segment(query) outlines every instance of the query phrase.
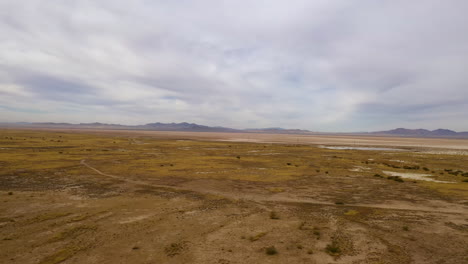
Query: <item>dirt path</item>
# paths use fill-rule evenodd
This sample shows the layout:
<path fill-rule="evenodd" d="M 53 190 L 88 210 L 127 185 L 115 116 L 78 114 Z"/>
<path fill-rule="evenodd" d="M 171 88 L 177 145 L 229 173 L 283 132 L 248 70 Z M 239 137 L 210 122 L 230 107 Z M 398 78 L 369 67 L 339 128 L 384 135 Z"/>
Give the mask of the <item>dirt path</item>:
<path fill-rule="evenodd" d="M 332 202 L 326 202 L 303 198 L 291 197 L 289 192 L 287 195 L 271 195 L 267 196 L 259 193 L 233 193 L 223 191 L 211 190 L 207 189 L 206 184 L 198 184 L 194 186 L 187 187 L 183 187 L 155 184 L 138 180 L 133 180 L 120 176 L 105 173 L 97 169 L 86 163 L 86 160 L 81 160 L 80 163 L 88 168 L 101 175 L 136 185 L 148 186 L 158 188 L 172 189 L 178 191 L 189 191 L 198 193 L 222 196 L 230 199 L 251 201 L 263 205 L 273 202 L 282 203 L 302 203 L 318 205 L 332 206 L 336 206 L 336 204 Z M 465 206 L 441 201 L 437 201 L 438 206 L 416 206 L 408 203 L 396 201 L 392 201 L 385 204 L 347 204 L 348 207 L 363 208 L 372 208 L 394 210 L 414 211 L 435 213 L 456 214 L 468 215 L 468 210 Z"/>
<path fill-rule="evenodd" d="M 176 190 L 188 191 L 190 190 L 173 186 L 161 185 L 153 184 L 146 182 L 137 180 L 133 180 L 118 176 L 105 173 L 97 169 L 86 163 L 86 160 L 81 160 L 80 163 L 81 164 L 85 166 L 99 174 L 103 176 L 109 177 L 118 180 L 137 185 L 149 186 L 153 187 L 162 188 L 168 188 Z"/>

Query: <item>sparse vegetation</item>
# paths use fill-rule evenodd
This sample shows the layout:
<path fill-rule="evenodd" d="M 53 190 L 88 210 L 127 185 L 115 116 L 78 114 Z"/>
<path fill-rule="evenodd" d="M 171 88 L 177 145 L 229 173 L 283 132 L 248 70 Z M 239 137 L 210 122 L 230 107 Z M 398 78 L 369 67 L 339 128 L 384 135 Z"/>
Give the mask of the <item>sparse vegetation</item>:
<path fill-rule="evenodd" d="M 458 214 L 447 214 L 461 207 L 468 196 L 466 155 L 431 154 L 408 152 L 333 150 L 295 144 L 271 144 L 266 148 L 256 143 L 209 141 L 197 136 L 196 140 L 177 139 L 135 134 L 129 136 L 120 130 L 111 136 L 92 132 L 63 133 L 59 132 L 0 130 L 0 189 L 3 193 L 0 214 L 0 239 L 5 250 L 0 255 L 0 263 L 19 262 L 35 258 L 37 263 L 48 263 L 94 261 L 135 263 L 152 261 L 159 263 L 192 261 L 196 264 L 206 260 L 225 264 L 237 261 L 249 251 L 249 262 L 261 263 L 278 260 L 294 263 L 323 258 L 331 260 L 327 253 L 344 263 L 347 256 L 371 263 L 410 263 L 415 256 L 422 256 L 429 247 L 435 260 L 442 259 L 448 263 L 461 263 L 459 256 L 465 253 L 463 247 L 440 248 L 439 244 L 462 245 L 466 243 L 462 221 L 463 210 Z M 387 182 L 387 171 L 418 174 L 428 172 L 425 167 L 433 171 L 431 179 L 455 182 L 448 184 L 408 180 L 404 184 L 394 183 L 391 177 Z M 269 245 L 275 245 L 276 257 L 266 256 Z M 407 171 L 403 166 L 421 166 L 420 171 Z M 414 231 L 415 219 L 431 219 L 417 222 L 418 232 Z M 114 248 L 123 252 L 118 254 L 108 254 Z M 384 162 L 400 168 L 388 169 Z M 400 210 L 402 203 L 409 210 Z M 404 249 L 411 242 L 411 250 Z"/>
<path fill-rule="evenodd" d="M 265 250 L 266 254 L 269 255 L 274 255 L 278 254 L 278 253 L 277 249 L 273 246 L 269 246 L 271 247 L 267 247 Z"/>
<path fill-rule="evenodd" d="M 388 176 L 387 179 L 392 180 L 399 182 L 404 182 L 404 180 L 399 176 Z"/>
<path fill-rule="evenodd" d="M 334 240 L 331 244 L 327 244 L 325 251 L 330 255 L 335 256 L 339 256 L 341 254 L 341 250 L 337 243 Z"/>
<path fill-rule="evenodd" d="M 258 240 L 267 234 L 267 232 L 261 232 L 259 233 L 254 236 L 249 237 L 249 240 L 252 242 L 254 242 Z"/>
<path fill-rule="evenodd" d="M 280 218 L 277 212 L 273 211 L 271 211 L 270 214 L 270 219 L 272 219 L 276 220 L 280 219 Z"/>
<path fill-rule="evenodd" d="M 321 234 L 319 230 L 314 228 L 313 234 L 314 234 L 317 240 L 319 240 L 321 238 Z"/>
<path fill-rule="evenodd" d="M 350 216 L 354 216 L 359 214 L 359 212 L 355 210 L 349 210 L 343 214 L 346 214 L 344 215 Z"/>
<path fill-rule="evenodd" d="M 185 248 L 185 243 L 180 242 L 178 243 L 172 243 L 167 246 L 166 246 L 164 250 L 167 256 L 172 257 L 173 257 L 182 253 Z"/>

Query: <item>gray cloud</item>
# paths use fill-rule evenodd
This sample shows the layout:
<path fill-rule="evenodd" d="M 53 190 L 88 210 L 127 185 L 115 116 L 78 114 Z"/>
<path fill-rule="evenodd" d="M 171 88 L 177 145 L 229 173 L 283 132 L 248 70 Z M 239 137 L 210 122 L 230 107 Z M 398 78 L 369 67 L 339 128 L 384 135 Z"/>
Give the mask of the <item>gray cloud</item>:
<path fill-rule="evenodd" d="M 343 1 L 230 1 L 226 0 L 182 1 L 44 1 L 33 0 L 21 2 L 7 0 L 0 3 L 0 121 L 106 122 L 134 124 L 160 121 L 164 122 L 185 121 L 242 128 L 277 126 L 309 129 L 319 131 L 354 131 L 387 129 L 397 126 L 435 128 L 444 127 L 460 130 L 468 130 L 465 114 L 468 110 L 468 35 L 468 19 L 464 13 L 468 6 L 467 1 Z"/>

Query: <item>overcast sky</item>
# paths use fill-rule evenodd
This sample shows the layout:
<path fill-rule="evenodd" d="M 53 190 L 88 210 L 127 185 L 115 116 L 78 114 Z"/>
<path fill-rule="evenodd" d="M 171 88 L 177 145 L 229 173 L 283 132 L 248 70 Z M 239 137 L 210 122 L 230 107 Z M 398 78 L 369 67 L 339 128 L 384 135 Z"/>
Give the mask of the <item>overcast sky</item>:
<path fill-rule="evenodd" d="M 81 1 L 53 0 L 0 0 L 0 122 L 28 121 L 33 122 L 96 122 L 130 124 L 143 124 L 153 122 L 190 122 L 239 128 L 279 127 L 308 129 L 315 131 L 373 131 L 398 127 L 435 129 L 439 127 L 468 132 L 468 1 L 464 0 L 378 0 L 361 1 L 341 0 L 234 1 L 211 0 L 138 0 L 134 1 L 100 0 Z"/>

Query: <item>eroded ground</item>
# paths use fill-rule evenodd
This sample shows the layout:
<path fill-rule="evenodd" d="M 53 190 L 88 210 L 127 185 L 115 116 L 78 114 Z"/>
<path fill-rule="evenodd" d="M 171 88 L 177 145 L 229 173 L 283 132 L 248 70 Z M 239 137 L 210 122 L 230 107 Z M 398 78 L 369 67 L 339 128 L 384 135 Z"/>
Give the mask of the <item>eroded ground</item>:
<path fill-rule="evenodd" d="M 202 139 L 186 135 L 170 139 L 142 134 L 100 134 L 0 130 L 0 263 L 468 263 L 468 156 L 441 149 L 424 149 L 409 147 L 406 141 L 397 148 L 405 150 L 368 150 L 328 149 L 315 145 L 288 144 L 248 143 Z M 387 175 L 389 171 L 395 175 L 422 174 L 435 181 L 417 180 Z"/>

